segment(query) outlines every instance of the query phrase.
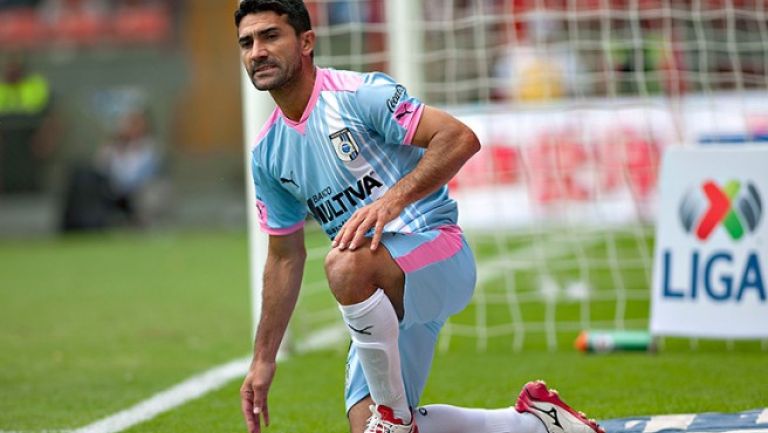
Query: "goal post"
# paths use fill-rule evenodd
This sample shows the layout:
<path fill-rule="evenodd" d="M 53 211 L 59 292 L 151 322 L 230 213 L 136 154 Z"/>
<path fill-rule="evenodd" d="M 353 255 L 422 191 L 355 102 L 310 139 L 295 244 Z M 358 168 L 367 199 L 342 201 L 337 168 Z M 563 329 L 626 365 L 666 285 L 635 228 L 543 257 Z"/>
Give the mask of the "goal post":
<path fill-rule="evenodd" d="M 387 36 L 389 51 L 390 74 L 407 88 L 412 95 L 421 95 L 424 87 L 424 72 L 419 63 L 419 55 L 424 52 L 423 39 L 423 28 L 419 25 L 422 21 L 422 10 L 423 6 L 421 0 L 389 0 L 386 4 Z"/>
<path fill-rule="evenodd" d="M 274 103 L 266 92 L 260 92 L 255 89 L 246 72 L 242 69 L 241 76 L 242 105 L 244 132 L 244 164 L 248 243 L 249 271 L 249 281 L 251 301 L 252 333 L 254 337 L 261 314 L 263 279 L 263 270 L 267 255 L 268 237 L 259 227 L 255 195 L 255 190 L 251 173 L 251 153 L 261 126 L 267 119 L 274 107 Z"/>

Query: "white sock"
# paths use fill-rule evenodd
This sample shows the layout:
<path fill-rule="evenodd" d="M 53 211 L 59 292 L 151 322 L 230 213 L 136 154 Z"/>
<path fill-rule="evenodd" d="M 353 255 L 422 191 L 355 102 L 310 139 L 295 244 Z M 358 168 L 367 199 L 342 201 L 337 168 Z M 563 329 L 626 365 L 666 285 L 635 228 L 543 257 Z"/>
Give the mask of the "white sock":
<path fill-rule="evenodd" d="M 343 317 L 349 328 L 353 343 L 356 347 L 374 404 L 387 406 L 394 410 L 395 417 L 402 419 L 408 425 L 411 421 L 411 413 L 408 404 L 402 377 L 400 358 L 398 346 L 399 326 L 396 311 L 382 289 L 378 289 L 373 295 L 361 303 L 340 307 Z"/>
<path fill-rule="evenodd" d="M 529 413 L 520 413 L 512 407 L 503 409 L 473 409 L 444 405 L 429 405 L 419 408 L 415 413 L 415 420 L 420 433 L 547 433 L 545 426 L 537 417 Z"/>

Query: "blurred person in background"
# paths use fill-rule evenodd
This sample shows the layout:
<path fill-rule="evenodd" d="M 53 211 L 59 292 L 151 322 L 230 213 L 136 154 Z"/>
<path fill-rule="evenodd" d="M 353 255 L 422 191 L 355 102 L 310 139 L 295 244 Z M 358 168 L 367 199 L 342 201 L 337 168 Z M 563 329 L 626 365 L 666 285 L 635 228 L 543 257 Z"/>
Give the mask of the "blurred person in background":
<path fill-rule="evenodd" d="M 62 227 L 64 231 L 98 229 L 122 225 L 141 227 L 149 224 L 158 207 L 165 188 L 162 180 L 160 146 L 151 129 L 149 119 L 145 111 L 137 110 L 125 114 L 120 120 L 112 138 L 99 148 L 92 163 L 76 166 L 72 171 L 66 193 Z"/>
<path fill-rule="evenodd" d="M 366 23 L 370 13 L 369 11 L 370 7 L 368 4 L 354 1 L 345 0 L 347 1 L 337 1 L 327 4 L 328 12 L 329 24 L 333 25 L 353 23 Z"/>
<path fill-rule="evenodd" d="M 618 92 L 627 95 L 665 94 L 676 95 L 685 93 L 687 87 L 684 75 L 684 55 L 676 43 L 679 39 L 676 29 L 668 31 L 664 29 L 664 22 L 661 18 L 642 20 L 642 40 L 631 44 L 618 40 L 611 41 L 611 59 L 613 63 L 607 66 L 617 73 Z M 730 61 L 725 62 L 730 65 Z"/>
<path fill-rule="evenodd" d="M 524 32 L 507 32 L 511 37 L 504 52 L 497 60 L 493 70 L 494 78 L 504 84 L 496 88 L 495 96 L 501 99 L 520 101 L 542 101 L 559 99 L 580 92 L 590 93 L 578 80 L 579 73 L 585 70 L 574 49 L 563 44 L 567 39 L 562 33 L 562 24 L 551 12 L 544 10 L 536 10 L 526 14 L 527 24 Z"/>
<path fill-rule="evenodd" d="M 97 169 L 107 175 L 114 202 L 115 208 L 122 212 L 131 221 L 141 223 L 144 219 L 143 213 L 139 206 L 141 196 L 159 173 L 160 161 L 158 142 L 151 130 L 148 117 L 144 111 L 136 111 L 127 114 L 120 120 L 119 125 L 114 137 L 99 149 L 95 161 Z"/>
<path fill-rule="evenodd" d="M 52 95 L 48 80 L 42 75 L 29 70 L 26 57 L 22 52 L 15 52 L 8 55 L 2 70 L 2 82 L 0 82 L 0 193 L 21 193 L 38 192 L 42 189 L 44 164 L 50 157 L 55 146 L 55 123 L 51 106 Z"/>
<path fill-rule="evenodd" d="M 103 37 L 107 30 L 105 19 L 110 8 L 110 3 L 106 0 L 44 0 L 37 10 L 40 17 L 50 25 L 53 30 L 54 37 L 58 40 L 77 44 L 94 42 Z"/>

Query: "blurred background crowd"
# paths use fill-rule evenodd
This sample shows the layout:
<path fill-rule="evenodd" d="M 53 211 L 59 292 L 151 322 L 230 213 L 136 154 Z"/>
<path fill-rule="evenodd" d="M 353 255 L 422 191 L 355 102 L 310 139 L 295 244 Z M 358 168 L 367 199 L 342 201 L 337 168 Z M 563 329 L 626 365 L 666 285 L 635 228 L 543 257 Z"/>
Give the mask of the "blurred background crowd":
<path fill-rule="evenodd" d="M 206 0 L 0 0 L 0 201 L 1 233 L 48 233 L 60 230 L 99 229 L 116 226 L 143 227 L 181 222 L 196 224 L 238 224 L 243 222 L 243 155 L 239 65 L 230 7 Z"/>
<path fill-rule="evenodd" d="M 114 227 L 148 227 L 175 224 L 231 226 L 244 223 L 242 118 L 238 53 L 232 19 L 233 4 L 208 0 L 0 0 L 0 234 L 35 233 Z M 426 81 L 421 97 L 431 104 L 448 105 L 523 103 L 564 99 L 659 95 L 672 97 L 686 93 L 764 89 L 767 82 L 766 23 L 745 12 L 725 16 L 718 12 L 726 5 L 734 11 L 765 10 L 760 0 L 423 0 L 424 57 L 420 59 Z M 317 64 L 360 70 L 388 70 L 386 9 L 384 0 L 321 0 L 307 2 L 319 36 Z M 607 8 L 614 12 L 597 14 L 593 11 Z"/>

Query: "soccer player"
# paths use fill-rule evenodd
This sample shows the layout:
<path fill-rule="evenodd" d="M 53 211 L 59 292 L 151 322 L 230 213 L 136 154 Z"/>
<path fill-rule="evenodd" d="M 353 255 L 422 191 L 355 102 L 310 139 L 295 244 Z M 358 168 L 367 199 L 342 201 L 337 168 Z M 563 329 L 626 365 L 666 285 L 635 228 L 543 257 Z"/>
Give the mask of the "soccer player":
<path fill-rule="evenodd" d="M 367 74 L 318 68 L 312 63 L 315 40 L 306 6 L 299 0 L 243 0 L 235 14 L 242 62 L 256 89 L 270 92 L 277 106 L 260 133 L 251 156 L 261 228 L 269 234 L 268 256 L 264 272 L 263 309 L 254 346 L 253 362 L 241 388 L 242 411 L 250 433 L 261 432 L 261 422 L 269 423 L 267 396 L 276 368 L 276 356 L 299 292 L 305 260 L 303 224 L 309 212 L 333 241 L 324 265 L 328 282 L 352 338 L 345 391 L 347 415 L 352 433 L 601 433 L 601 428 L 567 406 L 540 381 L 525 385 L 515 407 L 491 410 L 434 405 L 416 409 L 429 372 L 438 333 L 448 317 L 462 310 L 469 301 L 475 285 L 475 262 L 459 227 L 455 202 L 448 197 L 446 183 L 480 147 L 475 133 L 450 115 L 422 103 L 381 72 Z"/>

